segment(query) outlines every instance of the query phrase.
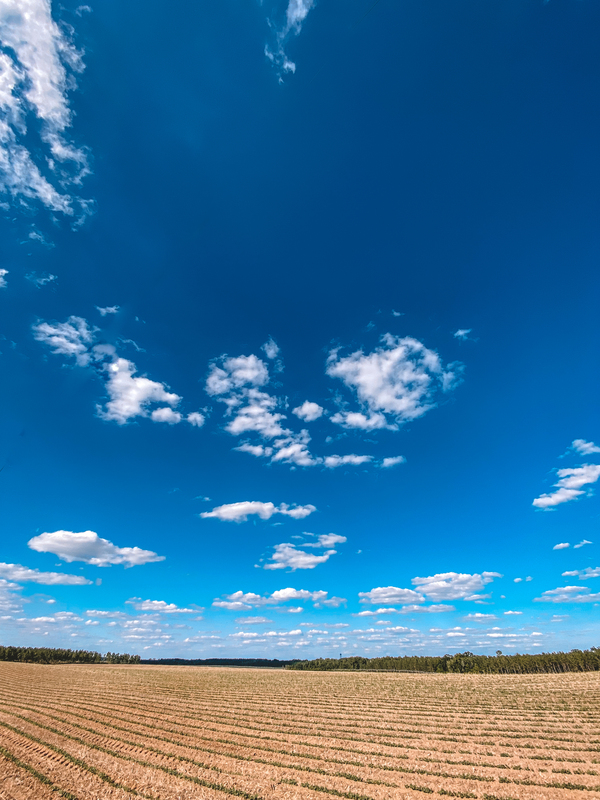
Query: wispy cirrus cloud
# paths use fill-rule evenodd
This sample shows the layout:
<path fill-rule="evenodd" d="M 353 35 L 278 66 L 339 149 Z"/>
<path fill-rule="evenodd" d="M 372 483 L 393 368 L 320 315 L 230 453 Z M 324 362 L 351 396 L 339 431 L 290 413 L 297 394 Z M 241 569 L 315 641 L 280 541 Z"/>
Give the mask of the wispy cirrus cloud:
<path fill-rule="evenodd" d="M 90 212 L 92 204 L 76 196 L 75 191 L 89 172 L 89 155 L 85 148 L 75 146 L 67 134 L 74 121 L 67 94 L 75 88 L 75 75 L 82 72 L 84 66 L 81 54 L 71 40 L 72 28 L 61 26 L 53 19 L 50 0 L 3 0 L 0 9 L 0 123 L 0 192 L 17 205 L 37 202 L 50 211 L 81 219 Z"/>
<path fill-rule="evenodd" d="M 462 364 L 454 363 L 444 367 L 439 355 L 412 337 L 396 337 L 390 334 L 381 336 L 381 345 L 368 354 L 360 350 L 343 357 L 339 348 L 333 350 L 328 357 L 326 371 L 330 377 L 338 378 L 355 394 L 360 406 L 358 410 L 349 410 L 345 407 L 331 417 L 331 421 L 344 427 L 368 431 L 384 428 L 395 430 L 402 424 L 421 417 L 437 404 L 438 398 L 452 389 L 460 382 L 463 369 Z"/>
<path fill-rule="evenodd" d="M 533 599 L 536 602 L 565 603 L 579 603 L 600 602 L 600 593 L 591 593 L 588 586 L 565 586 L 543 592 L 541 596 Z"/>
<path fill-rule="evenodd" d="M 292 36 L 299 35 L 308 14 L 315 4 L 315 0 L 288 0 L 284 21 L 279 22 L 269 19 L 268 21 L 275 39 L 273 48 L 268 43 L 264 50 L 266 57 L 275 65 L 280 82 L 282 81 L 282 76 L 287 73 L 296 73 L 296 64 L 287 57 L 285 50 L 286 44 Z"/>
<path fill-rule="evenodd" d="M 28 546 L 37 552 L 52 553 L 68 563 L 79 561 L 100 567 L 105 567 L 122 564 L 129 567 L 162 561 L 166 558 L 154 552 L 136 547 L 118 547 L 108 540 L 100 537 L 94 531 L 75 532 L 61 530 L 53 532 L 46 532 L 34 537 L 28 541 Z"/>

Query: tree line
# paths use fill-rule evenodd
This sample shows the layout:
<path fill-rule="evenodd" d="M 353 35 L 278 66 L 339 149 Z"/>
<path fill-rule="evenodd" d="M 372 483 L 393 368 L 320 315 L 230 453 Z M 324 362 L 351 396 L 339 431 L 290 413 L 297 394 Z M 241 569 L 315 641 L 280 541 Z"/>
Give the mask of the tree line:
<path fill-rule="evenodd" d="M 294 670 L 314 670 L 318 671 L 337 670 L 357 671 L 361 670 L 442 673 L 517 674 L 583 672 L 600 670 L 600 648 L 592 647 L 588 650 L 575 649 L 569 652 L 562 652 L 506 655 L 497 650 L 496 656 L 477 655 L 468 651 L 452 655 L 436 656 L 414 656 L 365 658 L 356 656 L 338 659 L 326 658 L 298 661 L 284 668 Z"/>
<path fill-rule="evenodd" d="M 140 655 L 121 654 L 109 652 L 103 655 L 95 651 L 63 649 L 59 648 L 0 646 L 0 661 L 5 661 L 50 664 L 67 663 L 89 664 L 94 663 L 125 664 L 140 664 Z"/>

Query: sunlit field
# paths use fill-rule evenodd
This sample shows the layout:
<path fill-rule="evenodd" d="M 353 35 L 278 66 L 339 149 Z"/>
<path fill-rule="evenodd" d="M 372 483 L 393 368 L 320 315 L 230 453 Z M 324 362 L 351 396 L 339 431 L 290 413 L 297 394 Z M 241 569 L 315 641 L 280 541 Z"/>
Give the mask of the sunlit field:
<path fill-rule="evenodd" d="M 50 666 L 0 663 L 0 798 L 19 800 L 63 797 L 84 800 L 133 797 L 172 800 L 234 796 L 266 798 L 422 798 L 424 794 L 447 797 L 543 800 L 600 797 L 600 677 L 598 673 L 514 676 L 323 673 L 252 669 L 86 665 Z"/>

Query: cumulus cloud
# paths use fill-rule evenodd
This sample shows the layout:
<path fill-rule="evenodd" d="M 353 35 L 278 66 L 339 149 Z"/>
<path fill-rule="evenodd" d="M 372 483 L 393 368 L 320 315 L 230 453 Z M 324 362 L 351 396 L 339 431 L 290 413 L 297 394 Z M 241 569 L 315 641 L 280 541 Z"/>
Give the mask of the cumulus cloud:
<path fill-rule="evenodd" d="M 294 519 L 302 519 L 308 516 L 316 510 L 314 506 L 309 504 L 304 506 L 281 504 L 277 507 L 271 502 L 249 501 L 240 502 L 222 505 L 214 508 L 209 512 L 203 512 L 199 515 L 203 518 L 215 518 L 222 521 L 245 522 L 250 515 L 255 515 L 264 520 L 270 519 L 273 515 L 278 514 L 290 517 Z"/>
<path fill-rule="evenodd" d="M 367 455 L 362 455 L 351 454 L 347 455 L 331 455 L 324 458 L 324 465 L 328 468 L 335 468 L 340 466 L 353 465 L 355 466 L 371 462 L 373 460 L 373 456 Z"/>
<path fill-rule="evenodd" d="M 558 543 L 551 549 L 556 550 L 558 550 L 565 549 L 570 547 L 570 543 Z"/>
<path fill-rule="evenodd" d="M 73 217 L 84 217 L 92 204 L 74 196 L 73 190 L 89 172 L 88 156 L 84 149 L 76 147 L 67 136 L 73 117 L 68 101 L 68 92 L 75 88 L 75 75 L 84 69 L 81 54 L 70 40 L 71 30 L 56 23 L 52 17 L 50 0 L 3 0 L 0 10 L 0 40 L 2 47 L 0 54 L 0 192 L 18 204 L 25 204 L 36 201 L 49 210 Z"/>
<path fill-rule="evenodd" d="M 583 439 L 575 439 L 572 443 L 572 448 L 577 452 L 583 455 L 588 455 L 596 453 L 600 453 L 600 447 L 593 442 L 588 442 Z"/>
<path fill-rule="evenodd" d="M 85 319 L 71 315 L 65 323 L 54 323 L 42 322 L 33 326 L 33 334 L 35 339 L 50 347 L 53 353 L 75 359 L 76 363 L 80 366 L 87 366 L 93 360 L 89 349 L 93 343 L 98 329 L 89 325 Z"/>
<path fill-rule="evenodd" d="M 6 287 L 7 285 L 7 281 L 5 277 L 8 273 L 9 275 L 9 270 L 5 269 L 0 269 L 0 289 Z"/>
<path fill-rule="evenodd" d="M 275 545 L 273 554 L 269 563 L 265 564 L 264 569 L 272 570 L 279 569 L 288 569 L 292 571 L 299 569 L 312 569 L 319 564 L 324 563 L 333 555 L 337 553 L 333 546 L 347 541 L 346 537 L 335 534 L 325 534 L 318 537 L 316 541 L 303 544 L 299 547 L 290 543 L 283 543 Z M 330 548 L 320 555 L 309 552 L 304 548 Z"/>
<path fill-rule="evenodd" d="M 336 607 L 345 602 L 345 598 L 334 597 L 328 598 L 328 592 L 322 591 L 298 590 L 291 587 L 274 591 L 271 595 L 262 596 L 251 592 L 245 593 L 240 590 L 223 598 L 217 598 L 212 602 L 214 607 L 232 610 L 249 610 L 253 608 L 268 605 L 276 605 L 286 603 L 293 600 L 305 600 L 312 601 L 315 607 L 323 606 Z M 289 611 L 302 611 L 302 606 L 294 609 L 285 609 Z"/>
<path fill-rule="evenodd" d="M 39 275 L 34 272 L 25 274 L 25 278 L 37 288 L 41 288 L 56 281 L 58 276 L 52 274 L 46 273 Z"/>
<path fill-rule="evenodd" d="M 268 359 L 273 360 L 279 355 L 280 349 L 272 337 L 269 338 L 261 347 L 265 354 Z"/>
<path fill-rule="evenodd" d="M 104 317 L 108 315 L 112 315 L 116 314 L 120 310 L 120 306 L 116 305 L 115 306 L 101 307 L 96 306 L 97 311 L 99 312 L 102 317 Z"/>
<path fill-rule="evenodd" d="M 202 427 L 205 423 L 205 417 L 202 413 L 198 412 L 192 412 L 187 415 L 186 419 L 188 423 L 195 427 Z"/>
<path fill-rule="evenodd" d="M 381 463 L 381 467 L 385 469 L 393 467 L 406 462 L 405 456 L 398 456 L 394 457 L 385 457 Z"/>
<path fill-rule="evenodd" d="M 105 382 L 108 399 L 104 407 L 96 406 L 99 418 L 122 425 L 137 417 L 148 417 L 155 422 L 178 424 L 184 416 L 174 409 L 182 399 L 179 395 L 169 392 L 167 385 L 136 374 L 138 369 L 132 361 L 117 356 L 115 345 L 104 343 L 95 343 L 99 329 L 90 325 L 84 318 L 72 316 L 64 323 L 41 322 L 33 326 L 33 337 L 49 347 L 53 353 L 74 359 L 77 365 L 83 367 L 94 365 Z M 192 425 L 200 425 L 205 418 L 195 411 L 186 418 Z M 161 405 L 151 411 L 151 404 Z"/>
<path fill-rule="evenodd" d="M 162 600 L 143 600 L 137 597 L 133 597 L 126 601 L 126 604 L 130 604 L 138 611 L 172 614 L 173 613 L 198 613 L 198 609 L 181 608 L 172 603 L 168 603 Z"/>
<path fill-rule="evenodd" d="M 454 606 L 446 604 L 434 604 L 430 605 L 425 605 L 421 606 L 413 605 L 403 606 L 398 613 L 403 613 L 407 614 L 412 613 L 442 613 L 456 610 Z"/>
<path fill-rule="evenodd" d="M 436 405 L 438 397 L 454 388 L 460 380 L 462 365 L 455 363 L 445 368 L 437 353 L 427 348 L 419 341 L 410 337 L 399 338 L 386 333 L 381 339 L 381 346 L 366 355 L 361 349 L 345 357 L 340 355 L 339 349 L 333 350 L 328 357 L 326 371 L 329 376 L 341 379 L 344 384 L 355 393 L 361 408 L 357 411 L 342 410 L 331 417 L 332 421 L 344 427 L 371 430 L 382 428 L 396 429 L 402 424 L 422 416 Z"/>
<path fill-rule="evenodd" d="M 398 605 L 420 603 L 424 602 L 425 598 L 423 595 L 411 589 L 405 589 L 392 586 L 386 587 L 378 587 L 373 589 L 368 592 L 359 592 L 360 602 L 376 605 Z"/>
<path fill-rule="evenodd" d="M 142 376 L 136 376 L 137 371 L 133 362 L 123 358 L 117 358 L 104 366 L 108 376 L 106 387 L 109 398 L 103 409 L 98 408 L 98 414 L 102 419 L 114 421 L 121 425 L 125 424 L 134 417 L 148 415 L 148 406 L 153 403 L 165 403 L 171 406 L 175 406 L 182 400 L 177 394 L 168 392 L 164 384 L 154 381 Z M 170 408 L 161 408 L 152 413 L 152 421 L 168 422 L 172 424 L 181 420 L 181 415 L 177 414 Z M 154 416 L 158 411 L 158 416 Z"/>
<path fill-rule="evenodd" d="M 288 73 L 295 73 L 297 65 L 286 56 L 285 47 L 287 42 L 291 36 L 296 36 L 301 32 L 302 26 L 309 12 L 314 6 L 316 0 L 288 0 L 285 19 L 282 23 L 278 24 L 270 19 L 269 24 L 275 35 L 275 45 L 273 49 L 269 45 L 265 46 L 265 55 L 276 67 L 280 83 L 282 80 L 282 75 Z"/>
<path fill-rule="evenodd" d="M 469 614 L 464 617 L 465 620 L 480 622 L 486 623 L 490 621 L 497 620 L 497 616 L 493 614 L 487 614 L 478 612 Z"/>
<path fill-rule="evenodd" d="M 532 505 L 543 509 L 550 508 L 572 500 L 585 493 L 581 487 L 595 483 L 600 476 L 600 465 L 589 464 L 585 464 L 576 468 L 567 468 L 558 470 L 557 472 L 559 479 L 553 486 L 558 488 L 555 492 L 544 494 L 534 500 Z"/>
<path fill-rule="evenodd" d="M 240 624 L 250 625 L 257 624 L 264 624 L 272 622 L 272 620 L 263 616 L 249 616 L 247 617 L 241 617 L 236 619 L 235 621 Z"/>
<path fill-rule="evenodd" d="M 463 341 L 468 339 L 472 329 L 458 329 L 453 335 L 455 339 L 456 338 Z"/>
<path fill-rule="evenodd" d="M 4 579 L 21 583 L 26 582 L 30 582 L 43 585 L 89 585 L 93 582 L 81 576 L 52 572 L 45 572 L 23 566 L 18 564 L 0 563 L 0 576 Z"/>
<path fill-rule="evenodd" d="M 29 540 L 28 546 L 38 552 L 53 553 L 66 562 L 80 561 L 100 567 L 122 564 L 128 567 L 161 561 L 166 558 L 153 552 L 136 547 L 118 547 L 108 540 L 101 538 L 94 531 L 74 532 L 61 530 L 53 532 L 45 532 Z"/>
<path fill-rule="evenodd" d="M 484 572 L 480 574 L 467 574 L 452 572 L 446 572 L 427 577 L 416 577 L 411 581 L 414 586 L 431 600 L 438 601 L 462 599 L 464 600 L 481 599 L 480 591 L 495 578 L 503 577 L 497 572 Z"/>
<path fill-rule="evenodd" d="M 541 597 L 534 598 L 534 601 L 539 602 L 564 603 L 577 603 L 600 602 L 600 593 L 589 593 L 589 588 L 585 586 L 566 586 L 543 592 Z"/>
<path fill-rule="evenodd" d="M 574 549 L 578 549 L 587 545 L 592 544 L 594 544 L 590 541 L 585 539 L 578 543 L 579 544 L 574 545 Z"/>
<path fill-rule="evenodd" d="M 316 420 L 322 416 L 325 410 L 321 406 L 314 402 L 306 401 L 299 406 L 293 409 L 292 413 L 302 420 L 307 422 L 311 422 Z"/>
<path fill-rule="evenodd" d="M 577 577 L 581 580 L 586 580 L 592 578 L 600 577 L 600 567 L 593 568 L 587 567 L 586 569 L 580 570 L 567 571 L 562 573 L 562 577 Z"/>

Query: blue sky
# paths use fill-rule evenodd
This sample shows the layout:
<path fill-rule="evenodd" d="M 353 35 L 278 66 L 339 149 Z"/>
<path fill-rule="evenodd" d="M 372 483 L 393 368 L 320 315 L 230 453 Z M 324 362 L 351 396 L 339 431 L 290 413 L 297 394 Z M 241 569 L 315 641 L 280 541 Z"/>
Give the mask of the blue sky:
<path fill-rule="evenodd" d="M 3 643 L 129 651 L 157 657 L 263 656 L 286 658 L 338 655 L 557 650 L 598 644 L 600 591 L 597 545 L 600 438 L 598 415 L 599 104 L 598 5 L 588 0 L 467 2 L 363 0 L 237 0 L 189 4 L 174 15 L 157 3 L 51 4 L 45 0 L 6 0 L 0 12 L 1 361 L 3 375 L 0 630 Z"/>

